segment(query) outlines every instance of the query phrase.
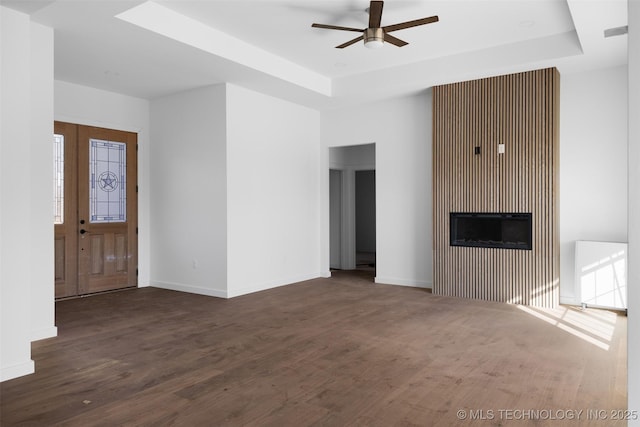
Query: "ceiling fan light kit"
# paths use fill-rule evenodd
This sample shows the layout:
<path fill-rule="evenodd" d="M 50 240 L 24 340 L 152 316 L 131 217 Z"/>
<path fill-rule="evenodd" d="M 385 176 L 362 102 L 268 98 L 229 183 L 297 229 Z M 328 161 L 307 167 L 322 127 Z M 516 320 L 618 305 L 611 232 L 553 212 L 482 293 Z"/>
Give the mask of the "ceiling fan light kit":
<path fill-rule="evenodd" d="M 384 43 L 384 32 L 382 28 L 367 28 L 364 33 L 364 43 L 367 48 L 377 49 L 382 47 Z"/>
<path fill-rule="evenodd" d="M 398 47 L 406 46 L 408 43 L 389 34 L 390 32 L 427 24 L 438 22 L 438 16 L 433 16 L 392 25 L 381 27 L 381 20 L 384 1 L 371 1 L 369 9 L 369 26 L 364 29 L 313 23 L 311 27 L 318 28 L 357 32 L 363 35 L 335 47 L 341 49 L 363 40 L 366 47 L 371 48 L 379 48 L 383 46 L 385 42 L 390 43 Z"/>

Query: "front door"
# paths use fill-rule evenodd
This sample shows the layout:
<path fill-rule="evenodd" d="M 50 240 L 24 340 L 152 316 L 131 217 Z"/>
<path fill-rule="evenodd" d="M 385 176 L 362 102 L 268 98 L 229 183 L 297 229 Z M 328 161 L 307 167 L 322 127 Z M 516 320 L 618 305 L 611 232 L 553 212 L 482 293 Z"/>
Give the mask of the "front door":
<path fill-rule="evenodd" d="M 54 205 L 55 210 L 56 297 L 59 298 L 137 286 L 137 135 L 133 133 L 108 129 L 56 122 L 55 127 L 54 145 L 59 159 L 54 164 L 58 170 L 54 176 L 54 191 L 58 196 Z"/>

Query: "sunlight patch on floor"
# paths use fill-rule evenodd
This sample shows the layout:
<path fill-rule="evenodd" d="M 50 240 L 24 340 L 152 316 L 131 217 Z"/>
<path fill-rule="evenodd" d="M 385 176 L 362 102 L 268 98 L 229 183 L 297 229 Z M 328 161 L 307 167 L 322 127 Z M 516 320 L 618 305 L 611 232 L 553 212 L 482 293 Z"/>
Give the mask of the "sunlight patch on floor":
<path fill-rule="evenodd" d="M 562 306 L 552 309 L 537 308 L 519 305 L 518 304 L 517 308 L 526 313 L 555 326 L 564 331 L 569 333 L 606 351 L 609 350 L 611 340 L 616 326 L 617 316 L 615 312 L 605 310 L 593 309 L 581 310 L 575 307 Z"/>

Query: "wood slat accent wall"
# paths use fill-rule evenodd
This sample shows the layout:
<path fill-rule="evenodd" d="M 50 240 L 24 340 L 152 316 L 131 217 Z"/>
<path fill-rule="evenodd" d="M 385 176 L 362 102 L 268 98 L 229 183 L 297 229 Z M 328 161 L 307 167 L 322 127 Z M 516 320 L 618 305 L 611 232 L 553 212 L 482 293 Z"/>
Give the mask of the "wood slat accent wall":
<path fill-rule="evenodd" d="M 558 177 L 559 143 L 559 74 L 555 68 L 438 86 L 433 90 L 434 256 L 434 293 L 438 294 L 553 308 L 559 301 Z M 533 250 L 526 250 L 461 247 L 452 247 L 449 243 L 449 212 L 531 212 L 533 224 Z M 505 143 L 505 154 L 498 154 L 499 143 Z M 480 147 L 481 154 L 474 154 L 474 147 Z"/>

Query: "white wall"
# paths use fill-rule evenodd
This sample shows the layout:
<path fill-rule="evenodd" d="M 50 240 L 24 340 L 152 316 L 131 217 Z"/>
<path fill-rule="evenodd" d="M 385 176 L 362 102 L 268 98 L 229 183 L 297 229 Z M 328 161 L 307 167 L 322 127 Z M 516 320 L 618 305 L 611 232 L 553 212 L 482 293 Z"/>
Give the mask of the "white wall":
<path fill-rule="evenodd" d="M 151 232 L 151 282 L 154 286 L 177 290 L 222 297 L 227 297 L 227 257 L 226 122 L 226 90 L 223 84 L 188 91 L 153 100 L 151 104 L 151 117 L 153 145 L 151 151 L 151 209 L 152 213 Z"/>
<path fill-rule="evenodd" d="M 0 6 L 0 194 L 0 325 L 0 382 L 34 372 L 34 364 L 31 358 L 31 340 L 56 336 L 54 322 L 53 245 L 52 210 L 51 204 L 52 154 L 51 144 L 52 138 L 53 30 L 32 22 L 27 15 Z"/>
<path fill-rule="evenodd" d="M 431 287 L 433 274 L 432 233 L 432 119 L 432 98 L 431 89 L 417 95 L 402 97 L 356 107 L 322 112 L 322 136 L 323 150 L 328 151 L 328 147 L 338 147 L 371 143 L 376 143 L 375 161 L 376 177 L 377 228 L 376 232 L 377 248 L 376 282 L 403 285 Z M 328 254 L 329 249 L 328 234 L 328 225 L 325 220 L 322 224 L 322 250 Z M 328 185 L 322 190 L 323 205 L 328 207 Z M 322 157 L 324 163 L 322 167 L 328 175 L 329 165 L 329 154 Z"/>
<path fill-rule="evenodd" d="M 222 85 L 197 89 L 153 100 L 151 104 L 151 117 L 153 146 L 151 152 L 152 267 L 151 282 L 154 286 L 221 297 L 231 297 L 320 276 L 319 257 L 319 112 L 231 85 Z"/>
<path fill-rule="evenodd" d="M 61 81 L 55 81 L 54 88 L 54 120 L 79 124 L 134 132 L 138 134 L 138 224 L 139 228 L 138 239 L 138 265 L 139 273 L 138 280 L 139 286 L 148 286 L 150 281 L 150 180 L 149 173 L 150 169 L 149 158 L 150 146 L 149 101 Z"/>
<path fill-rule="evenodd" d="M 317 111 L 232 85 L 227 85 L 227 145 L 228 261 L 228 296 L 230 297 L 321 276 L 319 244 L 321 218 L 319 194 L 320 184 L 320 115 Z M 326 168 L 326 184 L 328 188 L 328 164 Z M 326 265 L 322 266 L 328 272 L 328 256 Z M 328 208 L 328 198 L 322 206 Z"/>
<path fill-rule="evenodd" d="M 574 276 L 575 240 L 588 240 L 614 242 L 627 242 L 627 66 L 610 69 L 599 70 L 561 76 L 560 115 L 560 218 L 561 278 L 560 283 L 561 303 L 580 304 L 578 284 Z"/>
<path fill-rule="evenodd" d="M 629 193 L 628 237 L 629 245 L 628 306 L 628 352 L 627 356 L 628 364 L 628 409 L 636 411 L 640 410 L 640 341 L 638 337 L 640 333 L 640 280 L 640 119 L 640 0 L 629 0 L 628 19 L 629 28 L 628 41 L 628 83 L 629 87 L 628 110 L 628 171 Z M 630 420 L 628 426 L 640 426 L 640 419 Z"/>

